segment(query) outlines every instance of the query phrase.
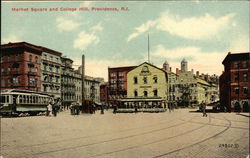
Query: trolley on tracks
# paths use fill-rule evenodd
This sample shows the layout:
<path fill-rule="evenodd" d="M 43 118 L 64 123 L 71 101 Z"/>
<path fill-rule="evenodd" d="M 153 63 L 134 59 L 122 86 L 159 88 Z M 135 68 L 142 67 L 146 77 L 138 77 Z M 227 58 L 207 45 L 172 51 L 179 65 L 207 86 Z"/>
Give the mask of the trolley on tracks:
<path fill-rule="evenodd" d="M 1 90 L 0 93 L 0 115 L 15 115 L 17 116 L 22 113 L 27 113 L 30 115 L 36 115 L 41 112 L 46 112 L 47 110 L 47 105 L 51 102 L 53 101 L 53 97 L 45 93 L 27 90 L 11 89 L 7 89 L 9 90 Z"/>

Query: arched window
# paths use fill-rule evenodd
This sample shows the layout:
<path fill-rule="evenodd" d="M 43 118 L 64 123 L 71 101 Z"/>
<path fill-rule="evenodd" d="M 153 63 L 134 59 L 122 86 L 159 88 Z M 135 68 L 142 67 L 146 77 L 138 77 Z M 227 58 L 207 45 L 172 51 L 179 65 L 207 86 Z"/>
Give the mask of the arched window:
<path fill-rule="evenodd" d="M 138 95 L 138 93 L 136 89 L 134 92 L 134 96 L 137 97 Z"/>
<path fill-rule="evenodd" d="M 146 91 L 143 92 L 145 98 L 146 97 L 148 96 L 148 92 Z"/>

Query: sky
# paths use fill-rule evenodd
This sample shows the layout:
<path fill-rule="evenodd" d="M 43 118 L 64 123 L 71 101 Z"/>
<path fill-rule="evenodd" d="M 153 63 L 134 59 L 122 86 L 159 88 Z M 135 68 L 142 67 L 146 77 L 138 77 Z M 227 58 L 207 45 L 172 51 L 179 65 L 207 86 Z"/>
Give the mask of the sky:
<path fill-rule="evenodd" d="M 149 39 L 150 62 L 155 65 L 161 68 L 166 60 L 175 73 L 176 68 L 180 68 L 180 62 L 185 58 L 188 62 L 188 69 L 211 75 L 221 75 L 223 68 L 222 61 L 229 52 L 235 53 L 244 52 L 249 52 L 249 33 L 250 35 L 249 8 L 250 2 L 246 1 L 197 1 L 140 1 L 129 1 L 121 2 L 117 1 L 107 2 L 96 1 L 74 2 L 5 2 L 1 1 L 1 44 L 12 42 L 21 42 L 23 41 L 49 48 L 63 53 L 63 56 L 71 58 L 74 62 L 75 68 L 81 64 L 81 55 L 85 54 L 86 70 L 86 75 L 97 77 L 103 77 L 107 82 L 108 74 L 108 67 L 133 66 L 138 65 L 148 60 L 148 35 Z M 100 10 L 100 8 L 117 8 L 117 10 Z M 28 11 L 21 11 L 28 7 Z M 84 8 L 81 12 L 78 8 Z"/>

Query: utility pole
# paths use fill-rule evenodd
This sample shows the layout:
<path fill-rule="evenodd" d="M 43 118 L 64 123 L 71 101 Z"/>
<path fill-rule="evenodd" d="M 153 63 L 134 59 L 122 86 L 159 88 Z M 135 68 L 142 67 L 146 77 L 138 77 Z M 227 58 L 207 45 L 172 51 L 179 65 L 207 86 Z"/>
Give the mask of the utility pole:
<path fill-rule="evenodd" d="M 150 47 L 149 34 L 148 35 L 148 63 L 150 63 Z"/>

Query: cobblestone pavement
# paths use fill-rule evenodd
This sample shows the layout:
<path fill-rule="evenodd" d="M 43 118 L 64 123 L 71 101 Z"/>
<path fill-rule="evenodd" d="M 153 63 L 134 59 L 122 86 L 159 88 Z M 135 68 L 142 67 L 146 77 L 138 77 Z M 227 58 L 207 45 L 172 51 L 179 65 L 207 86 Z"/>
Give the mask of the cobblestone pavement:
<path fill-rule="evenodd" d="M 249 153 L 249 113 L 243 113 L 239 114 L 233 113 L 208 113 L 208 117 L 202 117 L 201 113 L 194 111 L 197 109 L 178 109 L 173 112 L 155 113 L 138 113 L 114 114 L 107 110 L 103 116 L 98 111 L 95 115 L 83 114 L 79 116 L 71 116 L 68 111 L 59 113 L 57 117 L 49 117 L 41 116 L 13 118 L 1 118 L 1 157 L 6 158 L 99 158 L 156 158 L 160 157 L 175 158 L 219 158 L 223 157 L 242 158 L 246 158 Z"/>

